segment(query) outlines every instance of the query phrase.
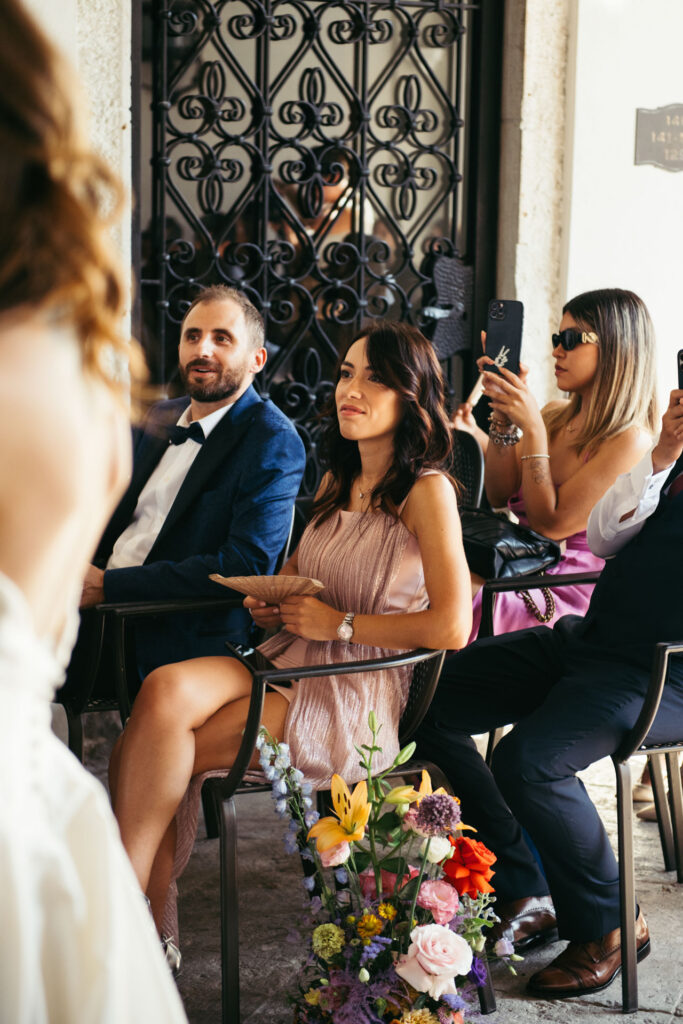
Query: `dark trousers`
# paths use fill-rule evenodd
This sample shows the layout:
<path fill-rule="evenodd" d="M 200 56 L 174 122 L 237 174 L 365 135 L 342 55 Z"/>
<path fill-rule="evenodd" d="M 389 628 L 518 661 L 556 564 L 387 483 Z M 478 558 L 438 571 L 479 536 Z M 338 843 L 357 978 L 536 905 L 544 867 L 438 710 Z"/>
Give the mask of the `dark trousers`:
<path fill-rule="evenodd" d="M 555 904 L 561 937 L 583 942 L 596 939 L 619 926 L 618 867 L 601 819 L 576 773 L 613 751 L 636 720 L 647 686 L 650 671 L 641 666 L 618 662 L 614 653 L 581 644 L 572 635 L 576 617 L 565 617 L 554 629 L 539 627 L 480 641 L 447 659 L 436 696 L 418 734 L 418 754 L 435 762 L 445 771 L 462 803 L 462 820 L 478 829 L 477 837 L 498 855 L 493 882 L 499 902 L 551 892 Z M 650 738 L 663 741 L 679 739 L 683 717 L 683 680 L 680 675 L 667 686 Z M 517 723 L 497 747 L 489 770 L 470 736 L 513 722 Z M 543 875 L 524 838 L 522 827 L 527 830 L 541 857 L 547 878 Z"/>

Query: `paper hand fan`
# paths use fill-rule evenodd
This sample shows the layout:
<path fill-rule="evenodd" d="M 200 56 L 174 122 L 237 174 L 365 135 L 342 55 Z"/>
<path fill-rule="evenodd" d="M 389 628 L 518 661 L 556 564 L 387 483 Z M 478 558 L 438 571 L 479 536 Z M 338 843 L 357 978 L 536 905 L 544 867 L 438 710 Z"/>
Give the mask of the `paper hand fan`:
<path fill-rule="evenodd" d="M 298 595 L 314 595 L 324 588 L 324 584 L 318 580 L 307 577 L 280 575 L 267 576 L 243 576 L 225 577 L 218 574 L 211 574 L 209 578 L 218 583 L 251 597 L 265 601 L 270 604 L 277 604 L 289 596 Z"/>

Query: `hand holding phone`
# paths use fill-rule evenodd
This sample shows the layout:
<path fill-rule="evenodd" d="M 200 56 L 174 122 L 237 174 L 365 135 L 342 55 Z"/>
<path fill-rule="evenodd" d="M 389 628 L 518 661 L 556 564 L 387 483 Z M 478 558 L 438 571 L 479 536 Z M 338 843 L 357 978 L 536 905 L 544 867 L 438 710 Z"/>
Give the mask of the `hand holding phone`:
<path fill-rule="evenodd" d="M 523 323 L 523 304 L 515 300 L 492 300 L 489 304 L 486 337 L 486 355 L 493 360 L 493 365 L 487 364 L 487 371 L 497 372 L 498 366 L 504 366 L 513 373 L 519 374 Z M 483 375 L 481 374 L 466 402 L 473 407 L 482 395 Z"/>

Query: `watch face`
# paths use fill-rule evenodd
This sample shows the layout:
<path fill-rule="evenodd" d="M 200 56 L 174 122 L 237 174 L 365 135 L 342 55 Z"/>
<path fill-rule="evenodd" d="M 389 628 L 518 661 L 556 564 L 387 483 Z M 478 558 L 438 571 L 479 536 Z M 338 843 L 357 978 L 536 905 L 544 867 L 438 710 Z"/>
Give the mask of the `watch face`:
<path fill-rule="evenodd" d="M 337 633 L 341 640 L 349 641 L 353 635 L 353 628 L 349 623 L 344 622 L 337 628 Z"/>

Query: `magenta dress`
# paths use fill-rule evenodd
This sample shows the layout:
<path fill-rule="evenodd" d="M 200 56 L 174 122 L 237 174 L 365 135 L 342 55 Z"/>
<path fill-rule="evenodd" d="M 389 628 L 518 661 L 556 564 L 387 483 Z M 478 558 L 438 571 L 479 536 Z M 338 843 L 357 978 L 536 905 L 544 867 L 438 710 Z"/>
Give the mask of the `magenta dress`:
<path fill-rule="evenodd" d="M 496 595 L 494 606 L 494 635 L 539 626 L 539 621 L 529 609 L 519 593 L 511 591 Z M 602 569 L 605 561 L 591 552 L 588 546 L 585 530 L 566 538 L 566 549 L 559 563 L 545 571 L 550 575 Z M 547 624 L 552 626 L 562 615 L 573 614 L 582 615 L 586 612 L 594 586 L 593 584 L 561 586 L 552 591 L 556 612 Z M 477 638 L 481 620 L 482 591 L 478 592 L 473 603 L 473 627 L 468 644 Z M 521 492 L 517 492 L 508 502 L 508 507 L 518 517 L 521 524 L 528 526 Z M 542 614 L 547 606 L 541 590 L 530 590 L 529 595 Z"/>

